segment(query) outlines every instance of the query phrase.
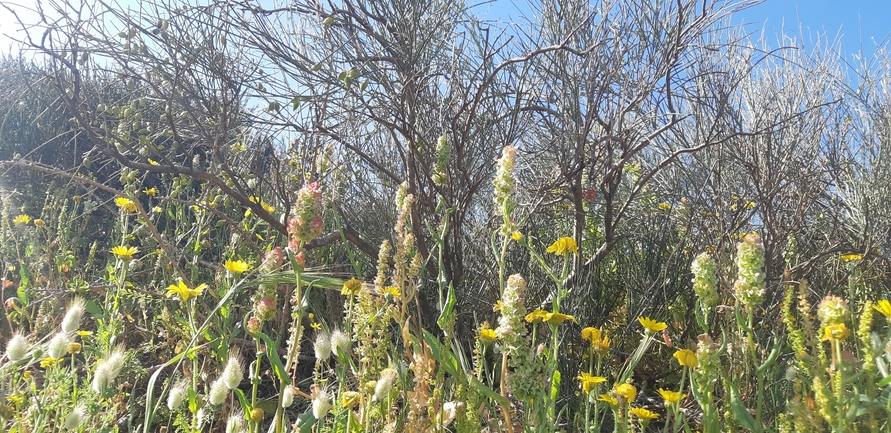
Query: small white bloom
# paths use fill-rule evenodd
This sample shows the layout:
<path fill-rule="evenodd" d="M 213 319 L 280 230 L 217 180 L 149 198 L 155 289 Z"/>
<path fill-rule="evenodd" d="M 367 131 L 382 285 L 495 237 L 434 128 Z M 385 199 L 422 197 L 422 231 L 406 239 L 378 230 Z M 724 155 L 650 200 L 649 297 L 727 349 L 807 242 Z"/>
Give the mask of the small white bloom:
<path fill-rule="evenodd" d="M 24 358 L 30 350 L 30 343 L 27 337 L 21 334 L 15 334 L 9 341 L 6 348 L 6 354 L 10 361 L 16 362 Z"/>
<path fill-rule="evenodd" d="M 85 303 L 83 299 L 79 297 L 75 297 L 70 303 L 61 324 L 62 331 L 66 333 L 72 333 L 79 330 L 81 321 L 85 310 Z"/>

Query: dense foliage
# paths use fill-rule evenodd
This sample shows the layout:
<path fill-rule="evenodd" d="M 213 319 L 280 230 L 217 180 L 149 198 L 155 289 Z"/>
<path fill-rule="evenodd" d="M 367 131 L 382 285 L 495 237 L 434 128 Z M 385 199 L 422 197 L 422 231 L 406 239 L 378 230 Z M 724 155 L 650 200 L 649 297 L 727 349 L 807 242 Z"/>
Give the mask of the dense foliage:
<path fill-rule="evenodd" d="M 22 56 L 0 59 L 0 272 L 4 304 L 0 329 L 0 431 L 317 431 L 617 431 L 887 431 L 891 426 L 891 306 L 886 299 L 891 249 L 891 161 L 888 154 L 891 64 L 884 48 L 855 66 L 844 62 L 834 43 L 819 37 L 813 45 L 752 39 L 729 18 L 749 2 L 545 1 L 532 5 L 534 18 L 520 23 L 488 22 L 477 6 L 442 0 L 292 2 L 275 7 L 247 0 L 190 4 L 155 0 L 135 12 L 104 3 L 53 3 L 38 23 L 22 23 Z"/>

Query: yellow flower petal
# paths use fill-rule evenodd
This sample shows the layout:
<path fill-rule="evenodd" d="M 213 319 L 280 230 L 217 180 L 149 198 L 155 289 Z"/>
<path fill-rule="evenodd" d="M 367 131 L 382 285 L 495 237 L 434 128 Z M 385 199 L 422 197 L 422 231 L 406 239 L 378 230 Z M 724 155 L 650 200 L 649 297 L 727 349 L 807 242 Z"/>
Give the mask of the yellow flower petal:
<path fill-rule="evenodd" d="M 630 408 L 630 413 L 641 419 L 646 420 L 652 420 L 660 417 L 660 415 L 644 408 L 636 407 Z"/>
<path fill-rule="evenodd" d="M 641 324 L 647 331 L 655 333 L 660 332 L 667 328 L 667 324 L 664 322 L 658 322 L 648 317 L 641 317 L 638 319 Z"/>
<path fill-rule="evenodd" d="M 884 299 L 878 301 L 872 308 L 882 314 L 887 318 L 891 318 L 891 303 L 888 299 Z"/>
<path fill-rule="evenodd" d="M 568 237 L 562 237 L 549 246 L 546 251 L 558 255 L 564 256 L 568 253 L 578 254 L 578 248 L 575 239 Z"/>
<path fill-rule="evenodd" d="M 231 259 L 226 261 L 223 265 L 225 269 L 231 273 L 238 275 L 248 270 L 250 266 L 247 262 L 240 260 L 233 261 Z"/>
<path fill-rule="evenodd" d="M 673 355 L 678 361 L 680 365 L 692 368 L 696 368 L 698 365 L 698 359 L 696 355 L 693 351 L 686 349 L 677 350 Z"/>

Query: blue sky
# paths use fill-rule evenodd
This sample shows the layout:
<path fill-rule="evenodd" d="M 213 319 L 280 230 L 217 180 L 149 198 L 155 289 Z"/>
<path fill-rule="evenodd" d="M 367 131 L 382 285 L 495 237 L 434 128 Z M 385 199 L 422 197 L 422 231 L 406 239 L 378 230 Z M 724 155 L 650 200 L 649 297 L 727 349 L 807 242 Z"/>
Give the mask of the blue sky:
<path fill-rule="evenodd" d="M 849 60 L 853 54 L 863 51 L 865 55 L 871 56 L 877 44 L 882 43 L 891 31 L 891 0 L 769 0 L 734 15 L 733 23 L 749 23 L 749 31 L 759 31 L 763 28 L 768 36 L 779 35 L 784 28 L 786 35 L 798 35 L 799 24 L 806 42 L 818 34 L 825 34 L 831 41 L 841 37 L 841 47 Z"/>
<path fill-rule="evenodd" d="M 818 33 L 825 33 L 831 41 L 841 37 L 843 51 L 847 54 L 846 58 L 850 60 L 853 53 L 859 52 L 862 47 L 865 54 L 871 55 L 876 45 L 886 38 L 891 30 L 891 0 L 768 0 L 763 3 L 738 13 L 733 18 L 734 23 L 749 23 L 749 31 L 760 32 L 763 28 L 773 41 L 773 35 L 779 35 L 784 28 L 786 34 L 798 37 L 799 22 L 805 42 L 814 39 Z M 515 4 L 525 5 L 527 0 L 497 0 L 489 6 L 488 18 L 508 20 L 507 14 L 516 18 L 522 11 Z M 4 9 L 0 9 L 0 52 L 10 52 L 10 41 L 1 34 L 14 34 L 17 28 L 11 15 Z M 32 15 L 27 13 L 27 9 L 34 9 L 36 2 L 32 0 L 2 0 L 7 4 L 17 4 L 16 9 L 22 13 L 25 19 L 34 19 Z M 135 4 L 136 0 L 118 0 L 122 4 Z M 482 12 L 488 6 L 482 6 L 478 10 Z M 470 0 L 471 4 L 479 0 Z"/>

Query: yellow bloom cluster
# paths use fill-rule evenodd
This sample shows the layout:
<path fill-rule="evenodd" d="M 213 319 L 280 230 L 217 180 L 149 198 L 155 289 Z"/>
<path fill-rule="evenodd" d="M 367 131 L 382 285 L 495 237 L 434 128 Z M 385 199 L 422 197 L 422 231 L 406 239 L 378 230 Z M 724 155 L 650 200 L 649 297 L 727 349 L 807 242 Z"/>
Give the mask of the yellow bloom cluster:
<path fill-rule="evenodd" d="M 598 355 L 606 355 L 609 351 L 611 342 L 610 338 L 603 334 L 599 329 L 591 327 L 587 327 L 581 330 L 582 339 L 586 341 L 590 341 L 593 349 Z"/>
<path fill-rule="evenodd" d="M 137 208 L 136 204 L 131 200 L 127 198 L 121 197 L 115 198 L 115 203 L 118 207 L 123 209 L 129 212 L 136 212 Z"/>

